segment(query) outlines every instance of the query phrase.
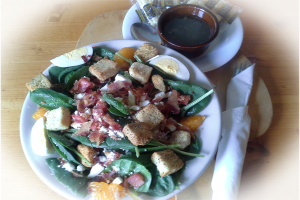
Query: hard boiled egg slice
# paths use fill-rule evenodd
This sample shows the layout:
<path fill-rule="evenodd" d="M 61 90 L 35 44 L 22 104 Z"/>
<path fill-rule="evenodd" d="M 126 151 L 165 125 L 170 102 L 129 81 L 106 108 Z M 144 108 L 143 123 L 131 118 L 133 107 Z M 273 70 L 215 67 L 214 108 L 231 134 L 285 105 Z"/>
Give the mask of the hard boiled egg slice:
<path fill-rule="evenodd" d="M 46 131 L 45 122 L 43 117 L 39 118 L 41 119 L 38 119 L 32 128 L 31 135 L 31 145 L 34 153 L 41 156 L 46 156 L 54 153 L 54 148 L 51 143 L 47 135 Z"/>
<path fill-rule="evenodd" d="M 177 80 L 186 81 L 188 81 L 190 77 L 190 75 L 189 71 L 184 64 L 183 65 L 180 61 L 173 57 L 164 55 L 162 55 L 158 57 L 154 59 L 153 59 L 148 63 L 156 67 L 161 71 Z"/>
<path fill-rule="evenodd" d="M 67 67 L 80 65 L 85 63 L 89 60 L 90 60 L 93 54 L 93 48 L 90 46 L 86 46 L 81 48 L 80 48 L 64 54 L 51 60 L 50 61 L 55 65 L 59 67 Z"/>

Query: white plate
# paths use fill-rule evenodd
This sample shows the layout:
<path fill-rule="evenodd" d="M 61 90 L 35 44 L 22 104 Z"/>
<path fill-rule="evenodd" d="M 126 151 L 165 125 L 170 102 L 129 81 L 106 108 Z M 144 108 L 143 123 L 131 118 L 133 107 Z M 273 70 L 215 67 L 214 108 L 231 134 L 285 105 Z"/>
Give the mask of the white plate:
<path fill-rule="evenodd" d="M 194 59 L 191 59 L 198 68 L 203 72 L 207 72 L 215 69 L 224 65 L 233 58 L 240 48 L 243 40 L 243 27 L 240 18 L 237 18 L 230 26 L 230 27 L 223 32 L 224 33 L 219 34 L 211 44 L 205 53 L 199 57 Z M 135 11 L 136 9 L 136 5 L 133 5 L 126 14 L 123 22 L 122 29 L 123 39 L 133 39 L 130 32 L 130 28 L 133 23 L 140 22 L 140 20 L 137 15 Z"/>
<path fill-rule="evenodd" d="M 199 129 L 196 133 L 202 144 L 201 154 L 206 156 L 203 158 L 196 158 L 187 162 L 187 167 L 180 179 L 182 183 L 180 187 L 181 190 L 176 190 L 163 198 L 151 198 L 154 199 L 167 199 L 173 196 L 189 186 L 191 184 L 201 175 L 210 163 L 214 156 L 219 142 L 221 131 L 221 112 L 219 102 L 215 92 L 210 103 L 200 114 L 207 117 Z M 26 157 L 31 167 L 41 180 L 52 189 L 61 195 L 68 199 L 83 199 L 74 195 L 62 186 L 51 173 L 50 170 L 45 161 L 45 157 L 39 156 L 34 154 L 31 147 L 31 141 L 30 139 L 31 129 L 36 120 L 31 117 L 37 109 L 37 105 L 31 101 L 28 94 L 24 102 L 20 119 L 20 135 L 22 147 Z M 188 59 L 182 55 L 168 48 L 155 44 L 151 44 L 158 49 L 160 54 L 173 56 L 179 60 L 185 65 L 186 65 L 191 75 L 189 82 L 196 84 L 208 89 L 212 89 L 212 86 L 204 74 Z M 106 41 L 92 44 L 92 46 L 98 45 L 113 51 L 117 51 L 124 47 L 133 47 L 137 49 L 145 42 L 134 40 L 114 40 L 112 41 Z M 49 75 L 48 71 L 52 64 L 43 72 L 47 76 Z"/>

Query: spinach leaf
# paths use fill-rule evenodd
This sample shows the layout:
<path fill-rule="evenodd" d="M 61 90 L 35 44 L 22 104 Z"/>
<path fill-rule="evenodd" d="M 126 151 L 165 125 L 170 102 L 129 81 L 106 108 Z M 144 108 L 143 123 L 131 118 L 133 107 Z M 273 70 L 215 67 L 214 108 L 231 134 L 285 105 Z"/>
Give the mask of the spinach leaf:
<path fill-rule="evenodd" d="M 112 106 L 111 105 L 109 109 L 108 107 L 108 111 L 113 114 L 120 117 L 126 117 L 128 116 L 122 113 L 114 107 Z"/>
<path fill-rule="evenodd" d="M 122 149 L 127 150 L 134 151 L 135 147 L 128 139 L 127 137 L 124 138 L 120 140 L 116 140 L 111 138 L 112 137 L 107 137 L 104 142 L 101 143 L 100 146 L 97 146 L 96 142 L 91 142 L 88 136 L 80 136 L 80 135 L 72 137 L 72 133 L 65 133 L 64 135 L 67 137 L 79 142 L 87 146 L 98 148 L 103 148 L 111 150 L 117 150 Z"/>
<path fill-rule="evenodd" d="M 192 96 L 191 101 L 195 100 L 203 95 L 209 91 L 197 85 L 185 83 L 181 81 L 165 80 L 164 80 L 168 85 L 173 86 L 171 87 L 182 94 L 188 94 Z M 185 115 L 188 116 L 192 116 L 198 113 L 202 110 L 210 103 L 211 99 L 211 95 L 201 101 L 197 104 L 192 107 L 188 110 L 187 111 Z"/>
<path fill-rule="evenodd" d="M 81 68 L 75 72 L 66 84 L 64 88 L 64 92 L 69 92 L 69 91 L 74 85 L 75 81 L 80 79 L 81 77 L 85 76 L 89 76 L 90 72 L 89 74 L 89 66 L 85 66 Z"/>
<path fill-rule="evenodd" d="M 111 113 L 107 113 L 114 119 L 115 122 L 119 123 L 121 127 L 123 127 L 130 123 L 133 123 L 133 121 L 131 117 L 130 116 L 122 117 L 115 115 Z"/>
<path fill-rule="evenodd" d="M 162 177 L 159 174 L 155 165 L 153 163 L 152 166 L 148 168 L 150 172 L 152 175 L 152 181 L 149 189 L 147 193 L 148 195 L 156 197 L 160 197 L 165 196 L 172 192 L 175 188 L 175 184 L 171 175 L 169 175 Z"/>
<path fill-rule="evenodd" d="M 59 76 L 58 77 L 59 82 L 62 83 L 66 81 L 64 81 L 67 74 L 73 71 L 75 71 L 83 67 L 85 65 L 77 65 L 79 66 L 74 66 L 66 68 L 64 68 L 64 70 L 60 72 Z"/>
<path fill-rule="evenodd" d="M 84 198 L 85 197 L 86 197 L 88 193 L 87 188 L 88 181 L 86 177 L 74 177 L 72 173 L 65 170 L 64 168 L 60 167 L 60 162 L 56 159 L 58 158 L 47 158 L 46 161 L 51 171 L 59 182 L 63 185 L 74 194 Z"/>
<path fill-rule="evenodd" d="M 43 88 L 39 88 L 30 93 L 30 98 L 32 101 L 40 106 L 49 110 L 52 110 L 58 108 L 62 106 L 68 108 L 71 112 L 75 110 L 76 107 L 71 104 L 74 104 L 76 102 L 75 100 L 65 95 L 54 91 L 49 89 Z"/>
<path fill-rule="evenodd" d="M 65 83 L 67 83 L 74 74 L 76 71 L 71 71 L 73 72 L 69 72 L 66 76 L 64 80 Z"/>
<path fill-rule="evenodd" d="M 58 77 L 60 73 L 64 70 L 66 69 L 61 67 L 55 66 L 54 66 L 50 68 L 49 71 L 49 75 L 51 79 L 51 83 L 53 84 L 57 84 L 60 83 Z"/>
<path fill-rule="evenodd" d="M 54 147 L 61 156 L 66 160 L 70 162 L 76 163 L 76 164 L 80 165 L 81 163 L 77 161 L 71 152 L 55 139 L 53 138 L 49 138 L 52 143 Z"/>
<path fill-rule="evenodd" d="M 180 177 L 184 171 L 186 167 L 186 166 L 185 162 L 184 165 L 181 169 L 176 172 L 170 175 L 173 177 L 174 185 L 175 183 L 175 188 L 179 190 L 180 189 L 179 186 L 181 185 L 180 178 Z"/>
<path fill-rule="evenodd" d="M 117 100 L 113 97 L 107 94 L 108 93 L 103 93 L 102 96 L 105 101 L 110 105 L 112 106 L 125 115 L 129 115 L 130 113 L 130 109 L 125 105 Z"/>
<path fill-rule="evenodd" d="M 91 142 L 89 138 L 90 137 L 85 136 L 81 136 L 79 135 L 72 137 L 73 133 L 65 133 L 64 135 L 69 138 L 81 143 L 87 146 L 98 148 L 100 147 L 98 146 L 97 146 L 96 142 Z"/>
<path fill-rule="evenodd" d="M 59 142 L 64 144 L 64 146 L 70 146 L 74 145 L 74 142 L 72 140 L 68 140 L 63 134 L 62 136 L 62 133 L 57 132 L 48 130 L 47 135 L 49 136 L 47 137 L 53 138 L 58 141 L 61 141 Z"/>
<path fill-rule="evenodd" d="M 148 167 L 152 166 L 154 164 L 151 161 L 151 157 L 152 153 L 147 153 L 145 154 L 140 154 L 139 158 L 138 156 L 137 158 L 135 154 L 122 155 L 119 159 L 122 159 L 131 160 L 143 165 L 143 166 Z"/>
<path fill-rule="evenodd" d="M 196 138 L 195 142 L 194 140 L 191 140 L 191 144 L 187 147 L 185 147 L 187 148 L 183 151 L 196 154 L 200 154 L 199 153 L 201 149 L 201 145 L 199 139 L 198 140 L 197 136 L 195 136 Z M 180 154 L 176 154 L 180 157 L 186 161 L 196 158 L 193 156 L 189 156 Z"/>
<path fill-rule="evenodd" d="M 134 189 L 138 192 L 147 192 L 149 189 L 151 183 L 152 177 L 151 173 L 142 165 L 134 161 L 130 160 L 123 159 L 119 159 L 114 161 L 103 171 L 106 172 L 111 172 L 115 167 L 120 169 L 118 172 L 119 175 L 123 177 L 123 176 L 127 176 L 131 174 L 140 173 L 143 177 L 144 178 L 143 180 L 145 183 L 137 189 Z"/>
<path fill-rule="evenodd" d="M 101 143 L 100 148 L 102 148 L 114 150 L 122 149 L 127 150 L 134 151 L 135 147 L 136 146 L 132 144 L 127 137 L 124 138 L 120 140 L 116 140 L 111 138 L 112 137 L 107 137 L 103 143 Z"/>
<path fill-rule="evenodd" d="M 103 57 L 103 58 L 107 56 L 110 60 L 114 60 L 114 53 L 111 51 L 107 49 L 103 48 L 99 46 L 95 46 L 94 48 L 93 46 L 93 52 L 97 54 L 99 56 Z"/>

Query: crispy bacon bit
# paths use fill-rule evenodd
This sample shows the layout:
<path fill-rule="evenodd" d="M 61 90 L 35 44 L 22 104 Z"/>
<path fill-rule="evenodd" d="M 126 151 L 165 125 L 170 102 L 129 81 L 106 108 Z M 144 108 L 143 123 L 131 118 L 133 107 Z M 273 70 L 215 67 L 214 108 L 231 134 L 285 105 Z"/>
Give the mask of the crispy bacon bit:
<path fill-rule="evenodd" d="M 112 93 L 116 92 L 125 87 L 128 87 L 132 85 L 133 84 L 126 81 L 117 81 L 113 83 L 112 83 L 107 86 L 108 88 L 108 92 Z"/>
<path fill-rule="evenodd" d="M 189 95 L 182 95 L 178 92 L 177 91 L 178 101 L 179 104 L 187 105 L 189 102 L 191 98 L 191 96 Z"/>
<path fill-rule="evenodd" d="M 92 142 L 96 142 L 97 146 L 99 146 L 105 139 L 108 135 L 100 131 L 92 131 L 89 137 L 90 137 L 90 141 Z"/>
<path fill-rule="evenodd" d="M 87 57 L 83 55 L 83 56 L 80 57 L 85 61 L 83 62 L 86 62 L 88 61 L 88 58 Z"/>
<path fill-rule="evenodd" d="M 136 173 L 134 174 L 127 179 L 128 183 L 135 188 L 139 188 L 141 186 L 145 183 L 143 180 L 144 177 L 140 174 L 138 173 Z"/>
<path fill-rule="evenodd" d="M 122 131 L 122 127 L 116 122 L 115 123 L 114 119 L 108 114 L 105 115 L 101 118 L 110 125 L 113 130 L 115 130 Z"/>
<path fill-rule="evenodd" d="M 177 92 L 176 90 L 172 90 L 172 92 L 169 98 L 168 99 L 167 104 L 170 109 L 174 114 L 178 114 L 180 111 L 180 109 L 178 103 L 177 96 Z"/>
<path fill-rule="evenodd" d="M 103 172 L 102 176 L 106 181 L 104 182 L 108 181 L 110 182 L 111 181 L 112 181 L 118 176 L 115 171 L 110 171 L 112 172 L 104 173 Z"/>
<path fill-rule="evenodd" d="M 78 81 L 77 80 L 74 84 L 74 85 L 70 91 L 73 95 L 74 94 L 84 93 L 94 88 L 95 86 L 95 84 L 91 82 L 90 82 L 89 78 L 85 77 L 80 78 Z"/>
<path fill-rule="evenodd" d="M 90 92 L 83 97 L 83 100 L 85 107 L 90 107 L 96 105 L 96 104 L 98 101 L 98 94 L 94 91 L 92 91 Z"/>
<path fill-rule="evenodd" d="M 88 121 L 90 122 L 86 122 L 82 123 L 82 124 L 81 128 L 72 135 L 72 137 L 79 135 L 88 135 L 90 130 L 90 128 L 92 124 L 93 121 Z"/>

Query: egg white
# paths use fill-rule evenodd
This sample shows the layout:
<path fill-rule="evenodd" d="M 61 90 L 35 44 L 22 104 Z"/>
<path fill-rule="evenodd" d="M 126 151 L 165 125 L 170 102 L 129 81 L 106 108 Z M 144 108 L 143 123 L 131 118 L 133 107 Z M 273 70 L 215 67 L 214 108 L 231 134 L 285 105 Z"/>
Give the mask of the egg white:
<path fill-rule="evenodd" d="M 168 76 L 174 77 L 174 79 L 182 81 L 188 81 L 190 77 L 190 73 L 186 66 L 178 60 L 175 58 L 170 56 L 164 55 L 160 55 L 159 57 L 154 59 L 149 62 L 149 64 L 150 64 L 155 66 L 155 64 L 158 60 L 166 58 L 170 59 L 174 61 L 178 64 L 179 68 L 178 72 L 173 76 L 172 76 L 168 74 Z"/>
<path fill-rule="evenodd" d="M 90 46 L 84 46 L 86 47 L 82 47 L 82 48 L 86 48 L 87 52 L 85 55 L 78 54 L 79 59 L 71 59 L 66 56 L 65 55 L 65 54 L 55 58 L 51 60 L 50 60 L 55 66 L 62 67 L 67 67 L 80 65 L 85 63 L 85 62 L 81 57 L 81 56 L 85 56 L 87 59 L 87 60 L 91 59 L 91 58 L 93 54 L 93 48 Z M 80 49 L 80 48 L 73 51 L 77 52 L 75 51 Z"/>

